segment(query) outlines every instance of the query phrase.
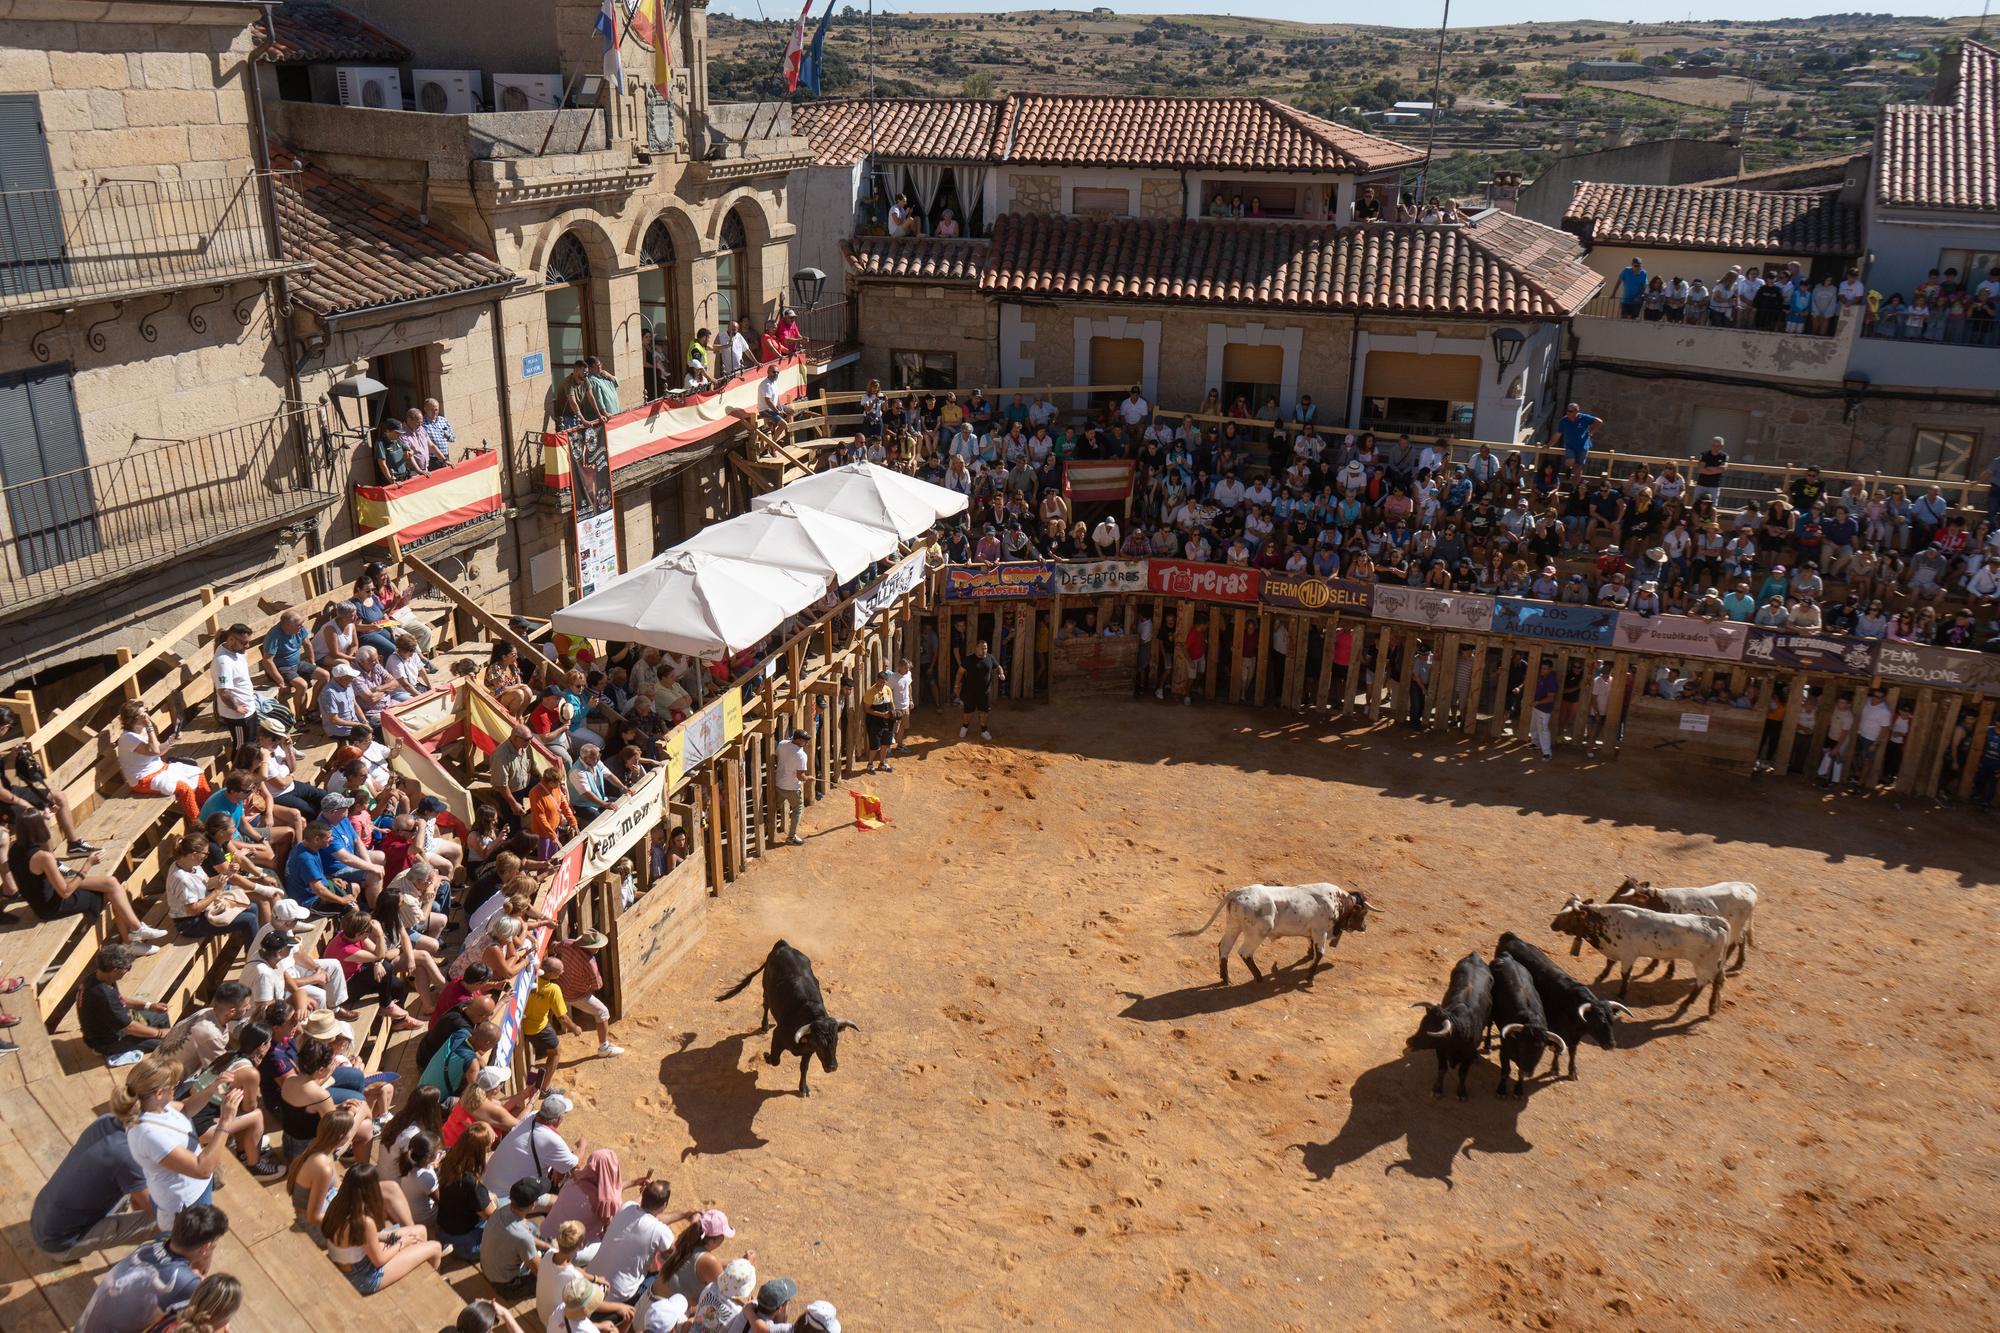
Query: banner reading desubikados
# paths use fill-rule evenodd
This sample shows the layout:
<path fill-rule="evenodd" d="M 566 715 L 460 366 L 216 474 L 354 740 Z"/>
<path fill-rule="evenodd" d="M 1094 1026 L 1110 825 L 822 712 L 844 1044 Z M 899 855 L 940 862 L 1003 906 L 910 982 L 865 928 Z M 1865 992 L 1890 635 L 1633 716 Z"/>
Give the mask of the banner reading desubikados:
<path fill-rule="evenodd" d="M 1743 659 L 1746 663 L 1785 669 L 1865 677 L 1874 675 L 1875 649 L 1871 641 L 1839 635 L 1788 631 L 1752 626 L 1748 632 Z"/>
<path fill-rule="evenodd" d="M 1448 593 L 1390 585 L 1375 585 L 1369 614 L 1374 617 L 1427 626 L 1432 628 L 1465 632 L 1490 632 L 1495 599 L 1489 596 Z"/>
<path fill-rule="evenodd" d="M 1333 611 L 1363 615 L 1369 614 L 1376 585 L 1369 582 L 1272 571 L 1265 571 L 1260 598 L 1267 605 L 1289 609 L 1312 611 Z"/>
<path fill-rule="evenodd" d="M 1742 659 L 1751 628 L 1746 624 L 1727 620 L 1680 616 L 1643 617 L 1630 612 L 1619 614 L 1614 646 L 1622 650 L 1718 660 L 1737 661 Z"/>
<path fill-rule="evenodd" d="M 1899 684 L 1914 684 L 2000 696 L 2000 656 L 1973 651 L 1932 647 L 1884 640 L 1877 650 L 1875 671 L 1884 681 Z"/>
<path fill-rule="evenodd" d="M 1259 598 L 1260 571 L 1231 565 L 1155 559 L 1147 562 L 1150 586 L 1153 592 L 1170 597 L 1238 603 L 1255 603 Z"/>

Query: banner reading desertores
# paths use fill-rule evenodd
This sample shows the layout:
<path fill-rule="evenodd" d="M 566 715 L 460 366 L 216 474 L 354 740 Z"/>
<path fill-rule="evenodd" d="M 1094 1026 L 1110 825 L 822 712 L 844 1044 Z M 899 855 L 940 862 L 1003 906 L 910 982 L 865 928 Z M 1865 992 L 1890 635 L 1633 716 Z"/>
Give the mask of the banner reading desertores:
<path fill-rule="evenodd" d="M 1373 590 L 1370 614 L 1375 617 L 1428 626 L 1443 630 L 1486 632 L 1490 630 L 1495 599 L 1489 596 L 1453 594 L 1389 585 L 1376 585 Z"/>
<path fill-rule="evenodd" d="M 1240 603 L 1254 603 L 1259 599 L 1260 571 L 1228 565 L 1154 559 L 1147 562 L 1150 586 L 1153 592 L 1172 597 Z"/>
<path fill-rule="evenodd" d="M 1978 652 L 1930 647 L 1884 640 L 1878 647 L 1875 672 L 1886 681 L 1934 686 L 1952 690 L 1976 691 L 1985 694 L 2000 695 L 2000 657 Z"/>
<path fill-rule="evenodd" d="M 1110 595 L 1143 591 L 1148 585 L 1147 560 L 1107 560 L 1099 561 L 1060 563 L 1056 565 L 1057 590 L 1064 595 Z"/>
<path fill-rule="evenodd" d="M 1337 611 L 1366 615 L 1370 612 L 1375 585 L 1364 581 L 1322 578 L 1312 575 L 1265 571 L 1261 593 L 1264 603 L 1271 606 L 1312 611 Z"/>
<path fill-rule="evenodd" d="M 1695 617 L 1665 616 L 1643 617 L 1624 611 L 1618 617 L 1615 644 L 1618 648 L 1644 652 L 1734 661 L 1742 659 L 1750 627 L 1744 623 Z"/>
<path fill-rule="evenodd" d="M 956 565 L 946 568 L 946 600 L 1023 599 L 1050 595 L 1055 589 L 1054 566 L 1046 562 L 1022 562 L 988 566 Z"/>
<path fill-rule="evenodd" d="M 1557 642 L 1590 646 L 1608 646 L 1612 641 L 1619 613 L 1612 609 L 1572 605 L 1505 597 L 1497 599 L 1491 622 L 1492 631 Z"/>
<path fill-rule="evenodd" d="M 1790 669 L 1856 676 L 1873 675 L 1874 647 L 1869 641 L 1832 635 L 1784 631 L 1752 626 L 1746 641 L 1743 660 L 1749 663 Z"/>

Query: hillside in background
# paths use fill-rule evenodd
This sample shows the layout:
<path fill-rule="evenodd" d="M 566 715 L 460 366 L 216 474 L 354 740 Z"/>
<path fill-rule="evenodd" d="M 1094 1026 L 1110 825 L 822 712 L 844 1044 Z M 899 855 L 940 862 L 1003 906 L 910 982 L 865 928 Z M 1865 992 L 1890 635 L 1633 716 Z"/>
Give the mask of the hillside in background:
<path fill-rule="evenodd" d="M 1979 22 L 1850 14 L 1756 23 L 1721 20 L 1652 25 L 1593 22 L 1513 25 L 1451 31 L 1445 51 L 1437 132 L 1439 188 L 1468 193 L 1500 168 L 1534 177 L 1564 142 L 1586 151 L 1618 141 L 1727 134 L 1732 106 L 1747 106 L 1746 165 L 1752 170 L 1865 147 L 1884 102 L 1927 99 L 1956 42 L 1975 33 Z M 1419 119 L 1393 124 L 1381 115 L 1399 101 L 1429 101 L 1437 49 L 1436 30 L 1310 24 L 1204 15 L 1161 17 L 1094 11 L 1042 11 L 971 15 L 876 15 L 871 28 L 863 11 L 850 5 L 837 12 L 826 42 L 828 97 L 876 93 L 990 95 L 1012 91 L 1274 96 L 1320 115 L 1421 144 L 1430 131 Z M 710 16 L 711 74 L 717 101 L 783 96 L 778 74 L 790 23 Z M 1642 77 L 1605 79 L 1571 72 L 1578 60 L 1650 65 Z"/>

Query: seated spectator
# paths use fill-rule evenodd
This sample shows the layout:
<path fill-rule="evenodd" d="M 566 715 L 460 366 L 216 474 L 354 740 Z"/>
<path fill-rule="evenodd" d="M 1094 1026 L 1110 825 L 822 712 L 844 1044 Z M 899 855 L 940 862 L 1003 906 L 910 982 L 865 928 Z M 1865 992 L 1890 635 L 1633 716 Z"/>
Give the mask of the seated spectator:
<path fill-rule="evenodd" d="M 349 1008 L 345 974 L 336 961 L 316 957 L 286 928 L 302 924 L 309 919 L 301 906 L 288 900 L 273 905 L 273 925 L 261 928 L 250 944 L 242 981 L 250 990 L 253 1001 L 260 1004 L 288 998 L 298 1004 L 302 1015 L 327 1006 L 340 1021 L 353 1021 L 358 1015 Z"/>
<path fill-rule="evenodd" d="M 321 688 L 319 695 L 319 712 L 323 731 L 331 739 L 338 741 L 359 741 L 365 744 L 374 738 L 374 723 L 369 715 L 371 710 L 379 716 L 379 707 L 360 685 L 361 671 L 350 662 L 340 662 L 331 667 L 329 682 Z"/>
<path fill-rule="evenodd" d="M 653 1183 L 650 1174 L 628 1186 L 623 1181 L 618 1155 L 610 1149 L 594 1150 L 563 1184 L 542 1224 L 542 1234 L 546 1237 L 555 1236 L 559 1228 L 573 1221 L 582 1227 L 582 1244 L 589 1247 L 581 1262 L 588 1263 L 598 1250 L 598 1243 L 621 1206 L 624 1190 L 645 1187 Z"/>
<path fill-rule="evenodd" d="M 482 1234 L 480 1265 L 482 1274 L 501 1297 L 513 1302 L 534 1292 L 538 1258 L 554 1245 L 540 1237 L 533 1215 L 541 1200 L 541 1181 L 532 1175 L 519 1177 L 505 1189 L 509 1204 L 504 1212 L 489 1221 Z"/>
<path fill-rule="evenodd" d="M 145 1189 L 145 1177 L 130 1151 L 125 1126 L 111 1113 L 100 1114 L 72 1143 L 63 1160 L 35 1196 L 29 1229 L 37 1248 L 58 1261 L 65 1263 L 97 1250 L 124 1246 L 158 1234 L 156 1219 Z"/>
<path fill-rule="evenodd" d="M 496 1199 L 482 1181 L 497 1136 L 490 1125 L 475 1123 L 467 1125 L 437 1167 L 436 1235 L 453 1255 L 471 1262 L 480 1262 L 484 1227 L 496 1208 Z"/>
<path fill-rule="evenodd" d="M 289 698 L 291 710 L 295 718 L 304 718 L 311 710 L 313 691 L 328 678 L 308 657 L 307 648 L 311 636 L 304 615 L 295 609 L 287 609 L 265 637 L 260 656 L 260 666 L 267 680 Z"/>
<path fill-rule="evenodd" d="M 99 951 L 90 977 L 83 983 L 78 995 L 77 1007 L 84 1043 L 113 1067 L 137 1063 L 140 1057 L 155 1050 L 167 1033 L 167 1013 L 162 1009 L 132 1003 L 118 987 L 134 967 L 136 956 L 132 946 L 111 943 Z"/>
<path fill-rule="evenodd" d="M 603 763 L 600 746 L 586 741 L 579 749 L 576 762 L 569 771 L 568 780 L 569 804 L 579 825 L 588 824 L 629 792 L 626 784 Z"/>
<path fill-rule="evenodd" d="M 701 1330 L 747 1328 L 746 1306 L 758 1290 L 755 1267 L 748 1258 L 737 1258 L 725 1265 L 720 1275 L 705 1287 L 695 1304 L 692 1320 L 695 1328 Z"/>
<path fill-rule="evenodd" d="M 174 1315 L 149 1327 L 147 1333 L 230 1333 L 230 1322 L 242 1309 L 244 1290 L 241 1282 L 230 1274 L 217 1272 L 204 1277 L 186 1304 Z"/>
<path fill-rule="evenodd" d="M 559 1131 L 562 1120 L 574 1107 L 567 1094 L 553 1090 L 545 1093 L 535 1114 L 525 1118 L 497 1144 L 483 1180 L 490 1190 L 510 1189 L 516 1180 L 533 1177 L 542 1179 L 553 1192 L 577 1165 L 578 1156 Z"/>
<path fill-rule="evenodd" d="M 280 893 L 276 888 L 264 888 L 256 899 L 223 876 L 211 876 L 203 865 L 210 846 L 204 833 L 184 835 L 174 843 L 175 858 L 167 871 L 165 895 L 176 932 L 183 939 L 202 939 L 235 933 L 247 944 L 259 927 L 268 922 L 271 903 Z"/>
<path fill-rule="evenodd" d="M 420 1076 L 420 1086 L 437 1088 L 446 1105 L 454 1104 L 466 1091 L 469 1080 L 480 1072 L 484 1062 L 497 1046 L 500 1034 L 498 1024 L 487 1018 L 470 1027 L 453 1031 L 435 1052 Z M 501 1189 L 512 1182 L 501 1182 Z"/>
<path fill-rule="evenodd" d="M 158 1327 L 162 1320 L 187 1306 L 213 1265 L 216 1246 L 228 1231 L 228 1219 L 220 1209 L 202 1202 L 177 1211 L 165 1235 L 146 1243 L 118 1262 L 99 1281 L 76 1324 L 76 1333 L 133 1333 Z"/>
<path fill-rule="evenodd" d="M 294 1225 L 324 1249 L 325 1242 L 321 1227 L 325 1212 L 339 1188 L 340 1159 L 350 1153 L 358 1143 L 365 1144 L 368 1138 L 362 1133 L 367 1108 L 360 1102 L 334 1106 L 319 1117 L 316 1132 L 303 1151 L 293 1158 L 287 1173 L 288 1190 L 294 1214 Z"/>
<path fill-rule="evenodd" d="M 292 850 L 285 867 L 285 895 L 312 916 L 332 917 L 341 915 L 359 905 L 361 889 L 350 877 L 344 876 L 333 855 L 334 831 L 324 819 L 316 819 L 308 825 L 302 842 Z M 326 809 L 333 809 L 332 802 L 346 798 L 335 794 L 328 796 Z"/>
<path fill-rule="evenodd" d="M 170 756 L 179 728 L 177 723 L 161 733 L 155 729 L 145 704 L 138 700 L 130 700 L 120 709 L 120 731 L 114 747 L 124 781 L 135 793 L 164 795 L 174 799 L 191 825 L 199 823 L 199 806 L 210 794 L 210 788 L 199 766 L 173 761 Z"/>
<path fill-rule="evenodd" d="M 154 1054 L 134 1064 L 123 1085 L 113 1088 L 110 1110 L 126 1128 L 130 1153 L 143 1172 L 159 1230 L 170 1231 L 177 1215 L 185 1209 L 209 1202 L 213 1194 L 213 1179 L 228 1137 L 223 1123 L 234 1118 L 242 1097 L 234 1086 L 225 1091 L 217 1122 L 200 1135 L 171 1095 L 179 1081 L 180 1066 L 173 1058 Z"/>
<path fill-rule="evenodd" d="M 716 1251 L 735 1234 L 726 1215 L 719 1209 L 701 1209 L 660 1258 L 657 1276 L 643 1289 L 636 1306 L 637 1317 L 645 1329 L 678 1327 L 666 1317 L 681 1318 L 709 1285 L 721 1276 L 724 1266 Z"/>
<path fill-rule="evenodd" d="M 618 1207 L 601 1232 L 601 1240 L 586 1272 L 604 1284 L 609 1298 L 629 1305 L 637 1301 L 664 1257 L 672 1252 L 676 1241 L 671 1225 L 696 1218 L 696 1212 L 688 1210 L 667 1213 L 672 1188 L 669 1182 L 647 1178 L 637 1183 L 641 1197 Z M 563 1207 L 563 1198 L 559 1198 L 551 1218 Z M 589 1169 L 588 1164 L 578 1174 L 579 1181 Z"/>
<path fill-rule="evenodd" d="M 426 1264 L 438 1268 L 445 1250 L 418 1225 L 391 1225 L 389 1209 L 376 1167 L 365 1163 L 350 1168 L 334 1200 L 328 1205 L 322 1225 L 328 1255 L 358 1293 L 367 1295 L 394 1283 Z"/>
<path fill-rule="evenodd" d="M 124 886 L 111 875 L 88 873 L 102 858 L 101 851 L 92 850 L 83 864 L 83 874 L 71 875 L 53 851 L 50 819 L 37 811 L 16 818 L 13 837 L 7 848 L 6 868 L 18 894 L 38 920 L 51 921 L 67 918 L 97 918 L 109 907 L 114 927 L 135 958 L 157 952 L 156 940 L 164 938 L 167 931 L 141 923 Z"/>

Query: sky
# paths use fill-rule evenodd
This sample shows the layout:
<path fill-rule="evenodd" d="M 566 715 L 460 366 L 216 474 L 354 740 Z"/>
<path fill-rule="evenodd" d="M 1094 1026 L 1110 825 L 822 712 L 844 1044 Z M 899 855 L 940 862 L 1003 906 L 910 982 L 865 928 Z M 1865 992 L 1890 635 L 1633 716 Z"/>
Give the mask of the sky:
<path fill-rule="evenodd" d="M 1982 0 L 1834 0 L 1817 5 L 1779 0 L 1536 0 L 1451 0 L 1451 27 L 1588 19 L 1660 22 L 1705 19 L 1767 20 L 1843 12 L 1942 17 L 1977 17 L 1982 11 Z M 1286 0 L 1076 0 L 1060 5 L 999 4 L 998 0 L 876 0 L 878 11 L 961 13 L 1055 8 L 1087 10 L 1101 4 L 1121 12 L 1178 14 L 1195 12 L 1328 23 L 1365 23 L 1381 20 L 1381 4 L 1342 0 L 1315 5 Z M 790 0 L 713 0 L 711 10 L 743 17 L 796 18 Z M 1443 0 L 1425 0 L 1395 7 L 1397 26 L 1431 26 L 1442 12 Z M 867 0 L 835 0 L 836 5 L 865 5 Z"/>

